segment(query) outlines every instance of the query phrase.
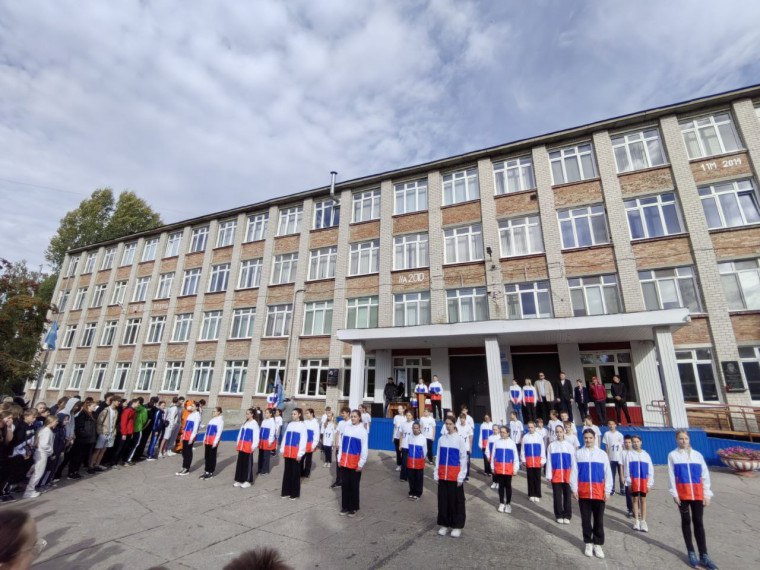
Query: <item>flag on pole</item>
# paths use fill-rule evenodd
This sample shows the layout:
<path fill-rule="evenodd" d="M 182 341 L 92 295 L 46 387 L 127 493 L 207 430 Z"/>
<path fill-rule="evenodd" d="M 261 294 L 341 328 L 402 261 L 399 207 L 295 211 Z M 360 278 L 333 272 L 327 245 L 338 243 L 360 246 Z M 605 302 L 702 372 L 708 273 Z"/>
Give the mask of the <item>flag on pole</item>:
<path fill-rule="evenodd" d="M 276 373 L 275 380 L 276 407 L 277 408 L 281 408 L 284 398 L 284 392 L 283 387 L 280 376 L 279 369 Z"/>
<path fill-rule="evenodd" d="M 44 345 L 47 350 L 54 350 L 56 346 L 58 327 L 57 321 L 53 322 L 49 329 L 44 341 Z"/>

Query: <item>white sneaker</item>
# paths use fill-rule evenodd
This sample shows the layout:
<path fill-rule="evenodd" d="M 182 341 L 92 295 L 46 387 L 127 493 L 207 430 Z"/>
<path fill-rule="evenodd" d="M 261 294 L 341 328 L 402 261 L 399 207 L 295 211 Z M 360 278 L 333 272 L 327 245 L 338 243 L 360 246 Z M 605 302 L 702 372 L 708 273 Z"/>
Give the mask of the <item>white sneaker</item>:
<path fill-rule="evenodd" d="M 492 489 L 498 489 L 498 483 L 492 483 L 491 488 Z"/>
<path fill-rule="evenodd" d="M 646 521 L 642 520 L 640 524 L 640 530 L 645 533 L 648 532 L 648 527 Z"/>
<path fill-rule="evenodd" d="M 536 497 L 534 497 L 535 501 L 535 503 L 540 503 L 540 498 Z"/>
<path fill-rule="evenodd" d="M 149 457 L 151 458 L 147 458 L 148 463 L 149 462 L 154 461 L 157 459 L 155 458 Z"/>
<path fill-rule="evenodd" d="M 176 474 L 176 475 L 181 476 L 185 476 L 189 474 L 189 470 L 185 469 L 183 469 L 183 470 L 177 473 Z"/>
<path fill-rule="evenodd" d="M 233 487 L 240 487 L 241 485 L 241 483 L 237 482 L 237 481 L 233 483 Z"/>
<path fill-rule="evenodd" d="M 563 524 L 564 523 L 564 519 L 559 518 L 557 520 L 556 518 L 556 522 L 559 524 Z"/>
<path fill-rule="evenodd" d="M 596 557 L 601 559 L 605 558 L 604 552 L 603 551 L 601 545 L 594 545 L 593 548 L 593 553 Z"/>
<path fill-rule="evenodd" d="M 508 514 L 509 514 L 512 512 L 512 508 L 510 504 L 506 504 L 505 507 L 504 512 Z"/>
<path fill-rule="evenodd" d="M 401 467 L 399 466 L 397 466 L 395 470 L 396 472 L 400 472 L 401 471 Z"/>
<path fill-rule="evenodd" d="M 570 519 L 562 519 L 562 523 L 565 524 L 570 524 Z"/>
<path fill-rule="evenodd" d="M 251 483 L 246 481 L 239 486 L 242 488 L 249 488 L 251 487 Z"/>
<path fill-rule="evenodd" d="M 641 529 L 641 524 L 639 520 L 637 519 L 633 524 L 633 530 L 636 531 L 640 531 Z"/>
<path fill-rule="evenodd" d="M 177 455 L 177 454 L 171 451 L 167 452 L 166 455 L 170 457 L 173 456 Z"/>
<path fill-rule="evenodd" d="M 593 557 L 593 551 L 594 545 L 588 542 L 585 546 L 585 552 L 584 552 L 587 557 Z"/>
<path fill-rule="evenodd" d="M 438 534 L 442 536 L 446 536 L 448 532 L 448 528 L 446 527 L 442 527 L 438 529 Z"/>
<path fill-rule="evenodd" d="M 529 497 L 530 502 L 535 502 L 535 497 Z"/>
<path fill-rule="evenodd" d="M 34 491 L 29 491 L 24 493 L 23 496 L 24 499 L 31 499 L 36 498 L 40 496 L 40 492 L 35 491 L 33 490 Z"/>
<path fill-rule="evenodd" d="M 461 529 L 452 529 L 451 533 L 451 537 L 456 538 L 460 537 L 462 532 Z"/>
<path fill-rule="evenodd" d="M 503 504 L 499 504 L 497 511 L 503 513 L 505 510 L 505 505 Z"/>

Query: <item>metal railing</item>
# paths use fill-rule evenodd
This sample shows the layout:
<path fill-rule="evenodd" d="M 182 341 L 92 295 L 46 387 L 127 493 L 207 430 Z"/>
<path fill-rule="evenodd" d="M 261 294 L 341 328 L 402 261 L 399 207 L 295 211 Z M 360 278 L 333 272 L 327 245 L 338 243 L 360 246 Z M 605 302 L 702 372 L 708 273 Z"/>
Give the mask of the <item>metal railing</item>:
<path fill-rule="evenodd" d="M 724 404 L 686 403 L 686 409 L 689 425 L 696 427 L 702 427 L 705 431 L 714 433 L 746 437 L 751 441 L 760 438 L 760 407 Z"/>

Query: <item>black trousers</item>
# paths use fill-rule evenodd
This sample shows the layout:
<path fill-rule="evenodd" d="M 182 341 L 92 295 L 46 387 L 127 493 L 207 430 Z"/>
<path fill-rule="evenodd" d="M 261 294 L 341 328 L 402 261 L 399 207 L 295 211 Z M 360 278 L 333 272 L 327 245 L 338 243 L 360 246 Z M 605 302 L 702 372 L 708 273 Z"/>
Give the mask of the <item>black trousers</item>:
<path fill-rule="evenodd" d="M 605 501 L 596 499 L 579 499 L 579 505 L 582 521 L 582 525 L 583 539 L 586 544 L 592 543 L 600 546 L 604 544 L 604 519 Z"/>
<path fill-rule="evenodd" d="M 191 466 L 193 458 L 193 442 L 183 440 L 182 445 L 182 455 L 183 459 L 182 468 L 189 470 Z"/>
<path fill-rule="evenodd" d="M 344 467 L 338 467 L 342 474 L 341 497 L 341 509 L 347 511 L 357 511 L 360 507 L 360 482 L 362 472 Z"/>
<path fill-rule="evenodd" d="M 442 400 L 431 400 L 432 410 L 433 415 L 434 419 L 443 419 L 442 410 Z"/>
<path fill-rule="evenodd" d="M 285 458 L 284 463 L 283 479 L 281 495 L 295 498 L 300 497 L 301 477 L 301 468 L 300 463 L 297 459 L 291 458 Z"/>
<path fill-rule="evenodd" d="M 211 445 L 204 445 L 205 450 L 204 451 L 205 464 L 204 471 L 207 473 L 211 473 L 213 474 L 216 468 L 217 460 L 217 454 L 218 448 Z"/>
<path fill-rule="evenodd" d="M 534 403 L 529 404 L 523 404 L 523 412 L 525 423 L 529 421 L 536 421 L 536 407 Z"/>
<path fill-rule="evenodd" d="M 338 463 L 338 448 L 334 446 L 335 452 L 336 474 L 336 478 L 334 484 L 338 486 L 342 486 L 342 470 Z"/>
<path fill-rule="evenodd" d="M 622 419 L 621 410 L 623 414 L 624 412 L 628 425 L 631 421 L 629 413 L 627 406 L 627 402 L 620 400 L 615 400 L 615 408 L 617 419 L 618 424 L 622 425 Z"/>
<path fill-rule="evenodd" d="M 301 476 L 307 478 L 308 478 L 311 472 L 312 468 L 312 460 L 313 452 L 306 452 L 301 460 Z"/>
<path fill-rule="evenodd" d="M 463 486 L 459 486 L 456 481 L 449 481 L 439 480 L 438 485 L 438 511 L 437 524 L 443 527 L 460 529 L 464 528 L 466 519 L 465 502 L 465 498 Z"/>
<path fill-rule="evenodd" d="M 64 467 L 68 465 L 70 461 L 71 453 L 71 447 L 67 447 L 61 455 L 53 478 L 55 479 L 59 479 L 61 478 Z M 114 455 L 114 465 L 118 459 L 118 455 Z M 12 480 L 9 482 L 13 483 L 16 482 Z"/>
<path fill-rule="evenodd" d="M 571 489 L 569 483 L 552 483 L 553 498 L 553 502 L 555 519 L 566 519 L 570 520 L 572 518 L 571 495 Z"/>
<path fill-rule="evenodd" d="M 538 415 L 543 419 L 545 424 L 548 422 L 549 412 L 552 408 L 552 402 L 548 401 L 549 400 L 544 401 L 539 398 L 538 407 L 537 405 L 538 411 Z"/>
<path fill-rule="evenodd" d="M 333 447 L 331 446 L 324 446 L 323 444 L 322 450 L 323 452 L 324 462 L 330 464 L 332 463 L 332 455 Z"/>
<path fill-rule="evenodd" d="M 488 459 L 485 455 L 485 452 L 484 454 L 483 460 L 484 462 L 484 473 L 488 475 L 492 474 L 490 463 Z"/>
<path fill-rule="evenodd" d="M 236 465 L 235 482 L 242 483 L 246 482 L 251 483 L 253 482 L 253 453 L 247 453 L 243 451 L 238 451 L 238 455 Z"/>
<path fill-rule="evenodd" d="M 511 504 L 512 492 L 512 475 L 500 475 L 494 474 L 493 476 L 494 480 L 498 485 L 499 500 L 501 504 Z"/>
<path fill-rule="evenodd" d="M 260 448 L 258 454 L 258 468 L 257 473 L 262 474 L 267 474 L 270 472 L 270 468 L 271 450 L 265 450 Z"/>
<path fill-rule="evenodd" d="M 123 436 L 117 440 L 116 446 L 116 450 L 114 451 L 112 464 L 115 464 L 126 461 L 134 443 L 133 441 L 134 435 L 129 435 Z"/>
<path fill-rule="evenodd" d="M 434 463 L 433 448 L 434 444 L 434 440 L 432 439 L 428 439 L 427 442 L 427 458 L 429 462 Z"/>
<path fill-rule="evenodd" d="M 603 425 L 607 423 L 606 402 L 602 401 L 595 401 L 594 404 L 600 424 Z"/>
<path fill-rule="evenodd" d="M 400 480 L 405 481 L 407 480 L 408 476 L 407 460 L 408 454 L 408 448 L 401 448 L 401 461 Z"/>
<path fill-rule="evenodd" d="M 560 406 L 561 410 L 567 412 L 569 421 L 573 422 L 573 408 L 571 400 L 561 399 L 560 402 Z"/>
<path fill-rule="evenodd" d="M 528 490 L 529 497 L 534 497 L 541 498 L 542 494 L 541 489 L 541 474 L 542 470 L 539 466 L 538 468 L 527 468 L 526 471 Z"/>
<path fill-rule="evenodd" d="M 94 442 L 89 443 L 83 442 L 79 439 L 76 439 L 73 444 L 70 456 L 70 461 L 68 471 L 69 475 L 74 473 L 78 473 L 83 463 L 88 468 L 91 454 L 94 447 Z"/>
<path fill-rule="evenodd" d="M 400 446 L 400 440 L 398 439 L 394 439 L 393 441 L 396 454 L 396 464 L 397 466 L 401 466 L 402 460 Z"/>
<path fill-rule="evenodd" d="M 422 496 L 423 491 L 424 469 L 408 469 L 409 494 L 413 496 L 420 497 Z"/>
<path fill-rule="evenodd" d="M 588 403 L 586 402 L 583 403 L 577 402 L 577 404 L 581 418 L 581 421 L 584 421 L 588 414 Z"/>
<path fill-rule="evenodd" d="M 693 501 L 683 500 L 678 508 L 681 516 L 681 521 L 682 531 L 686 547 L 689 552 L 694 552 L 694 548 L 692 540 L 692 522 L 694 535 L 696 539 L 700 556 L 707 554 L 706 538 L 705 531 L 703 524 L 703 517 L 704 505 L 702 501 Z"/>
<path fill-rule="evenodd" d="M 144 453 L 146 446 L 150 442 L 152 429 L 149 425 L 142 431 L 141 435 L 140 440 L 136 448 L 136 450 L 132 458 L 133 461 L 137 461 L 140 460 Z"/>

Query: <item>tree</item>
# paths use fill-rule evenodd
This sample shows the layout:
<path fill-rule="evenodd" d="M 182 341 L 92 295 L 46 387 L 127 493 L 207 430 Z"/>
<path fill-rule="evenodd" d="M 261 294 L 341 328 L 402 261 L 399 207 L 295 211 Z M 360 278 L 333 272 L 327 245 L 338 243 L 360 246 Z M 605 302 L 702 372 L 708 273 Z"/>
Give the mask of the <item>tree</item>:
<path fill-rule="evenodd" d="M 163 223 L 158 213 L 154 212 L 150 206 L 133 192 L 124 190 L 119 196 L 112 214 L 101 239 L 106 240 L 116 239 L 131 234 L 151 229 L 159 226 Z"/>

